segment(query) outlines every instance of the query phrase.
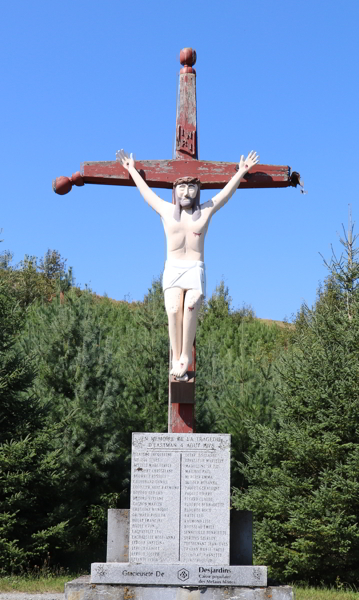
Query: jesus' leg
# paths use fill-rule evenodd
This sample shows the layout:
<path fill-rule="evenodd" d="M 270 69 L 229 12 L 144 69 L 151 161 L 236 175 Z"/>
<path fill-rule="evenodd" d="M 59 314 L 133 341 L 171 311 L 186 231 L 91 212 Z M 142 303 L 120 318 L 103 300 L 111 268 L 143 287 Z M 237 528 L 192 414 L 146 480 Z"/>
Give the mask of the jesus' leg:
<path fill-rule="evenodd" d="M 173 356 L 173 365 L 171 371 L 171 375 L 177 375 L 180 370 L 179 362 L 182 348 L 182 330 L 183 314 L 184 292 L 181 288 L 170 288 L 165 290 L 164 295 L 166 312 L 168 316 L 169 334 Z"/>
<path fill-rule="evenodd" d="M 182 377 L 187 372 L 188 366 L 191 360 L 192 352 L 192 348 L 196 332 L 197 320 L 203 297 L 200 291 L 196 290 L 188 290 L 185 295 L 184 303 L 183 322 L 183 333 L 182 352 L 180 358 L 180 371 L 178 376 Z"/>

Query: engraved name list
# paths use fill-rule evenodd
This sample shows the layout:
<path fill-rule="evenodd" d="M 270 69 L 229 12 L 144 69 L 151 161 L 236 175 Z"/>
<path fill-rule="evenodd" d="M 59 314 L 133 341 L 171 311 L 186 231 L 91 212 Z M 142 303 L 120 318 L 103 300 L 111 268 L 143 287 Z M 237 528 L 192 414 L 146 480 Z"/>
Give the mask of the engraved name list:
<path fill-rule="evenodd" d="M 134 433 L 132 443 L 131 511 L 130 532 L 130 562 L 140 564 L 151 563 L 166 564 L 207 562 L 213 564 L 229 564 L 229 513 L 230 491 L 230 436 L 219 434 L 162 434 Z"/>

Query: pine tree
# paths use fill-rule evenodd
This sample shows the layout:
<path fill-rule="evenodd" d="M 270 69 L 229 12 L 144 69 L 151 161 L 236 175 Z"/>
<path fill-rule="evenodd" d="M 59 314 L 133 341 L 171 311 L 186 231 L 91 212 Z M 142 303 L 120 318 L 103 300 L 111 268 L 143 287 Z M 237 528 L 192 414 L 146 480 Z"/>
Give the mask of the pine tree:
<path fill-rule="evenodd" d="M 99 544 L 104 559 L 107 508 L 128 507 L 129 496 L 131 437 L 133 431 L 150 430 L 164 430 L 166 426 L 168 383 L 168 338 L 166 320 L 160 283 L 155 281 L 143 303 L 129 304 L 125 302 L 114 303 L 107 299 L 99 299 L 89 292 L 69 291 L 62 300 L 58 295 L 49 303 L 34 303 L 28 311 L 27 329 L 22 342 L 26 352 L 32 349 L 35 355 L 38 372 L 33 389 L 47 412 L 47 422 L 50 428 L 61 422 L 65 429 L 61 439 L 57 439 L 54 448 L 60 451 L 59 463 L 67 476 L 57 501 L 62 506 L 61 513 L 69 522 L 68 529 L 72 542 L 72 549 L 65 545 L 63 553 L 57 553 L 61 560 L 67 562 L 82 553 L 84 561 L 101 558 Z"/>
<path fill-rule="evenodd" d="M 121 369 L 125 376 L 124 400 L 129 408 L 128 413 L 129 425 L 133 431 L 167 431 L 168 393 L 168 374 L 169 344 L 167 318 L 164 305 L 162 286 L 160 280 L 154 280 L 143 303 L 139 303 L 131 313 L 125 340 L 120 350 Z M 130 415 L 135 409 L 136 421 L 131 420 Z"/>
<path fill-rule="evenodd" d="M 30 432 L 37 420 L 35 415 L 39 416 L 36 404 L 32 401 L 31 394 L 27 393 L 30 389 L 35 376 L 35 369 L 30 357 L 18 351 L 17 342 L 24 325 L 24 313 L 20 308 L 6 282 L 2 281 L 0 285 L 0 442 L 8 441 L 13 437 L 23 435 Z"/>
<path fill-rule="evenodd" d="M 19 338 L 24 325 L 24 313 L 10 289 L 3 280 L 0 284 L 0 574 L 22 571 L 34 564 L 34 560 L 42 563 L 46 559 L 50 544 L 55 545 L 63 539 L 66 523 L 54 518 L 46 502 L 57 486 L 57 482 L 61 475 L 58 465 L 58 455 L 52 448 L 53 439 L 60 433 L 55 429 L 44 431 L 41 426 L 45 415 L 33 392 L 33 383 L 36 373 L 31 354 L 25 355 L 19 345 Z"/>
<path fill-rule="evenodd" d="M 6 281 L 8 286 L 12 288 L 13 295 L 17 298 L 18 302 L 22 307 L 26 307 L 36 300 L 49 301 L 59 292 L 63 293 L 72 287 L 74 281 L 72 273 L 72 268 L 67 269 L 66 264 L 67 260 L 62 258 L 59 252 L 55 250 L 48 250 L 43 258 L 39 259 L 35 256 L 25 255 L 24 259 L 18 264 L 14 266 L 12 264 L 13 255 L 8 251 L 4 252 L 0 257 L 0 280 Z"/>
<path fill-rule="evenodd" d="M 232 434 L 232 483 L 239 486 L 247 485 L 238 468 L 238 461 L 243 461 L 251 448 L 252 442 L 248 432 L 250 422 L 271 423 L 274 396 L 272 363 L 286 339 L 278 326 L 266 324 L 255 318 L 252 310 L 247 307 L 237 311 L 232 310 L 228 288 L 222 282 L 217 288 L 205 307 L 198 330 L 197 341 L 198 372 L 197 383 L 197 412 L 200 431 L 226 432 Z"/>
<path fill-rule="evenodd" d="M 298 321 L 298 326 L 291 346 L 278 363 L 279 381 L 276 412 L 277 427 L 258 426 L 250 432 L 257 449 L 242 470 L 250 485 L 248 493 L 235 493 L 234 503 L 237 508 L 249 508 L 255 513 L 256 562 L 270 565 L 272 575 L 282 581 L 300 580 L 313 583 L 357 582 L 359 574 L 359 324 L 358 265 L 344 240 L 347 255 L 338 260 L 334 257 L 330 264 L 330 276 L 313 309 L 303 306 Z"/>

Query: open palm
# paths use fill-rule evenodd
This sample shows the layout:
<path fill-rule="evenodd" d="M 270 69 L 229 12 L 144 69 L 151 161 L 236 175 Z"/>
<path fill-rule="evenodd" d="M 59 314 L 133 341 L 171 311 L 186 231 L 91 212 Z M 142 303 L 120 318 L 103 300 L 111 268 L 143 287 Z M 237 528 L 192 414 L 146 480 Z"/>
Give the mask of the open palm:
<path fill-rule="evenodd" d="M 135 167 L 135 159 L 132 153 L 129 155 L 122 149 L 116 153 L 116 158 L 121 162 L 123 167 L 129 170 L 130 167 Z"/>
<path fill-rule="evenodd" d="M 239 165 L 239 169 L 244 172 L 246 173 L 255 165 L 259 163 L 259 156 L 255 151 L 251 151 L 248 155 L 246 160 L 242 154 Z"/>

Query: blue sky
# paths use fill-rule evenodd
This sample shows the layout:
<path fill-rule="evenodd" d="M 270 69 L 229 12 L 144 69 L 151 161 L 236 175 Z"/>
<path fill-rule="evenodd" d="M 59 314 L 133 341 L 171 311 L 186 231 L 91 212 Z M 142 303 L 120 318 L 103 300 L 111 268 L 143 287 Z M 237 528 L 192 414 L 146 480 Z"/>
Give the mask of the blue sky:
<path fill-rule="evenodd" d="M 349 202 L 357 220 L 358 124 L 358 1 L 278 0 L 237 1 L 125 2 L 102 0 L 20 1 L 2 2 L 1 32 L 1 205 L 2 249 L 11 249 L 16 263 L 27 254 L 42 257 L 48 248 L 57 249 L 73 268 L 77 283 L 116 299 L 142 299 L 154 277 L 159 276 L 165 259 L 164 236 L 160 220 L 134 189 L 88 185 L 60 198 L 51 191 L 52 178 L 79 170 L 81 161 L 114 160 L 116 151 L 122 147 L 143 159 L 171 157 L 175 123 L 175 102 L 180 49 L 189 45 L 197 50 L 197 94 L 201 159 L 233 161 L 253 149 L 259 152 L 262 164 L 287 164 L 302 174 L 308 195 L 292 189 L 238 191 L 225 208 L 213 218 L 206 241 L 206 264 L 209 296 L 223 277 L 236 307 L 249 303 L 259 317 L 273 319 L 291 318 L 303 301 L 313 304 L 318 284 L 326 275 L 319 252 L 330 259 L 330 244 L 339 249 L 338 234 L 342 223 L 347 223 Z M 158 192 L 170 201 L 170 192 Z"/>

